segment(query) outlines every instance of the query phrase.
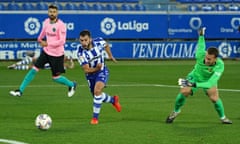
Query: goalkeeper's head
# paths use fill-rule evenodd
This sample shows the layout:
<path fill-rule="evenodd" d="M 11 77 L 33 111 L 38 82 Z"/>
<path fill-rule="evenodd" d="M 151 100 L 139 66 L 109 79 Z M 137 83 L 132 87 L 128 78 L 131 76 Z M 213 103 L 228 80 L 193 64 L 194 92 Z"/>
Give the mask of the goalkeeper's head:
<path fill-rule="evenodd" d="M 207 49 L 207 53 L 205 57 L 205 64 L 208 65 L 215 65 L 217 58 L 219 54 L 219 52 L 217 48 L 215 47 L 210 47 Z"/>

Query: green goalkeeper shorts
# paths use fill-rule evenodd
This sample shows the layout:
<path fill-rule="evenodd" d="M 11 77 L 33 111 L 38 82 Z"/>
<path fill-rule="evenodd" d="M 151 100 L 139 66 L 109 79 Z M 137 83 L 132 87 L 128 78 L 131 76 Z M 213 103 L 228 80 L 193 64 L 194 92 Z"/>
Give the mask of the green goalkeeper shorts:
<path fill-rule="evenodd" d="M 194 77 L 192 73 L 190 73 L 187 77 L 186 79 L 190 81 L 189 82 L 193 83 L 197 83 L 198 82 L 195 77 Z M 204 92 L 207 96 L 207 92 L 208 88 L 202 88 L 192 87 L 191 89 L 192 93 L 191 96 L 193 96 L 196 92 L 198 89 L 203 89 Z"/>

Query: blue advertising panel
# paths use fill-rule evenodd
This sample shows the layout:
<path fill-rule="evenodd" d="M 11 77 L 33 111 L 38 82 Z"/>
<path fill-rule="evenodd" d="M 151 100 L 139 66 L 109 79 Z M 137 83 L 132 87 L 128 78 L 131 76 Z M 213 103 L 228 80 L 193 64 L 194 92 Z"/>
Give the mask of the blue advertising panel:
<path fill-rule="evenodd" d="M 207 33 L 206 37 L 209 38 L 217 39 L 226 38 L 240 38 L 240 31 L 239 33 L 238 28 L 240 25 L 240 15 L 238 14 L 208 14 L 204 13 L 206 14 L 200 13 L 202 14 L 173 14 L 169 15 L 169 29 L 168 27 L 169 38 L 192 38 L 197 36 L 197 30 L 201 27 L 207 27 Z"/>
<path fill-rule="evenodd" d="M 112 43 L 112 47 L 111 48 L 113 53 L 116 58 L 139 59 L 191 59 L 195 57 L 195 52 L 197 47 L 197 43 L 195 42 L 188 42 L 184 41 L 180 42 L 139 42 L 135 41 L 137 42 L 116 42 Z M 219 50 L 219 56 L 223 58 L 233 58 L 240 57 L 240 43 L 236 41 L 209 41 L 211 42 L 206 42 L 206 47 L 214 46 L 218 48 Z"/>
<path fill-rule="evenodd" d="M 81 30 L 85 29 L 89 29 L 92 33 L 94 37 L 99 36 L 109 39 L 153 39 L 178 38 L 189 39 L 197 36 L 197 31 L 200 27 L 207 26 L 207 38 L 218 39 L 233 38 L 235 39 L 240 38 L 240 32 L 237 31 L 240 24 L 240 17 L 238 13 L 233 13 L 229 14 L 223 13 L 197 13 L 192 14 L 180 13 L 150 13 L 148 12 L 142 13 L 79 13 L 60 13 L 59 18 L 65 21 L 67 29 L 67 39 L 77 39 Z M 48 15 L 44 13 L 16 13 L 8 13 L 0 12 L 0 38 L 27 39 L 33 39 L 37 37 L 42 27 L 42 22 Z"/>
<path fill-rule="evenodd" d="M 43 19 L 44 21 L 45 15 L 39 14 L 0 14 L 0 38 L 4 38 L 5 39 L 9 38 L 20 39 L 29 38 L 34 39 L 32 38 L 37 38 L 37 36 L 40 32 L 42 24 Z"/>
<path fill-rule="evenodd" d="M 197 45 L 196 41 L 191 42 L 187 41 L 177 42 L 150 42 L 152 41 L 144 42 L 140 41 L 124 42 L 110 41 L 111 50 L 115 58 L 120 59 L 190 59 L 194 58 Z M 0 44 L 0 60 L 9 60 L 20 59 L 25 56 L 25 52 L 30 50 L 36 52 L 37 56 L 39 55 L 42 48 L 40 46 L 37 42 L 5 42 L 1 41 Z M 206 43 L 207 47 L 214 46 L 218 48 L 220 53 L 220 57 L 227 58 L 235 58 L 240 56 L 240 43 L 236 41 L 210 41 Z M 77 42 L 67 42 L 65 45 L 66 50 L 65 54 L 74 58 L 76 58 L 75 51 L 79 43 Z"/>
<path fill-rule="evenodd" d="M 61 19 L 65 22 L 67 29 L 67 39 L 73 39 L 78 38 L 80 31 L 84 29 L 89 29 L 94 36 L 100 36 L 106 38 L 111 38 L 115 39 L 119 38 L 123 39 L 154 38 L 164 38 L 168 37 L 167 29 L 168 27 L 167 22 L 168 16 L 165 14 L 153 14 L 149 13 L 135 14 L 111 14 L 107 13 L 103 14 L 82 14 L 77 13 L 73 14 L 60 14 L 59 17 Z M 20 39 L 29 38 L 36 38 L 39 34 L 42 27 L 42 22 L 47 16 L 47 14 L 32 14 L 24 13 L 12 14 L 0 13 L 0 38 L 16 38 Z"/>

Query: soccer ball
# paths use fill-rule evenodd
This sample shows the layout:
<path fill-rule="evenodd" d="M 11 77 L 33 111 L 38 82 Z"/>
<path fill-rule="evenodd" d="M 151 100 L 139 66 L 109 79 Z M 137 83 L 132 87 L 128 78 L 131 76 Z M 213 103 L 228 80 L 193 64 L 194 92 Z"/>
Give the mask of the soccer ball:
<path fill-rule="evenodd" d="M 47 130 L 51 127 L 52 123 L 52 121 L 51 117 L 47 114 L 40 114 L 36 117 L 35 121 L 35 125 L 38 129 L 43 130 Z"/>

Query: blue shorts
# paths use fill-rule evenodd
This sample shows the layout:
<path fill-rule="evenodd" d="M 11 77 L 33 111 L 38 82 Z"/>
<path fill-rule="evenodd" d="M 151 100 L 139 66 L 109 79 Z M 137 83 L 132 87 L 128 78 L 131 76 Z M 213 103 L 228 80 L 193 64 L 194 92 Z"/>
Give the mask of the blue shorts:
<path fill-rule="evenodd" d="M 98 72 L 92 74 L 88 74 L 86 75 L 86 79 L 87 79 L 90 90 L 93 95 L 94 93 L 94 89 L 96 82 L 102 81 L 100 82 L 103 82 L 106 86 L 106 84 L 108 80 L 109 75 L 109 71 L 107 67 L 104 67 L 104 69 Z"/>

